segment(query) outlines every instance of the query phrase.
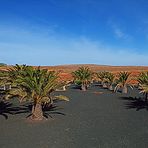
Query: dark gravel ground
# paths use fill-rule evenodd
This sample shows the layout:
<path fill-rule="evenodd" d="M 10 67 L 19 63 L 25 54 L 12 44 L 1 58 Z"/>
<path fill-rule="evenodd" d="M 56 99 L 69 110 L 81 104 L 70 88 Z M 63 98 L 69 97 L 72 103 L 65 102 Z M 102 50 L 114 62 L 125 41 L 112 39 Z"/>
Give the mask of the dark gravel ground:
<path fill-rule="evenodd" d="M 52 111 L 48 111 L 49 115 L 50 115 L 47 121 L 39 122 L 32 122 L 27 120 L 26 117 L 29 113 L 29 109 L 23 106 L 23 104 L 21 108 L 16 108 L 17 101 L 13 101 L 12 105 L 7 104 L 6 110 L 3 110 L 3 114 L 0 114 L 0 148 L 148 148 L 148 117 L 147 106 L 142 100 L 136 99 L 140 96 L 137 90 L 131 90 L 128 94 L 124 95 L 120 93 L 113 93 L 107 90 L 102 89 L 98 86 L 92 86 L 88 91 L 84 92 L 77 89 L 68 88 L 70 89 L 65 92 L 56 92 L 56 94 L 60 93 L 65 95 L 70 98 L 70 102 L 67 103 L 63 102 L 59 102 L 55 105 L 59 105 Z M 16 116 L 9 114 L 13 111 L 17 112 Z"/>

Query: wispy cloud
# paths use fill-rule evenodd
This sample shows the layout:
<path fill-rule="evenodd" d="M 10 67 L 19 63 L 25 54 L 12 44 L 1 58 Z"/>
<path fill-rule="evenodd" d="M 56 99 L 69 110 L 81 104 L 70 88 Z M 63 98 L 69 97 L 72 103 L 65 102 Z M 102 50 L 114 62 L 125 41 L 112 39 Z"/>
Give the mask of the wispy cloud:
<path fill-rule="evenodd" d="M 116 37 L 119 39 L 127 40 L 127 41 L 131 40 L 132 36 L 131 38 L 131 35 L 130 35 L 119 25 L 113 21 L 109 20 L 108 23 L 110 27 L 111 28 L 113 33 L 115 36 Z"/>
<path fill-rule="evenodd" d="M 147 18 L 143 17 L 142 19 L 142 23 L 140 23 L 140 27 L 138 29 L 139 32 L 143 34 L 143 38 L 147 40 L 148 42 L 148 18 L 146 17 Z"/>
<path fill-rule="evenodd" d="M 119 38 L 126 38 L 128 36 L 124 33 L 122 32 L 124 31 L 120 31 L 122 30 L 117 27 L 112 28 L 114 29 L 114 31 L 115 35 Z"/>

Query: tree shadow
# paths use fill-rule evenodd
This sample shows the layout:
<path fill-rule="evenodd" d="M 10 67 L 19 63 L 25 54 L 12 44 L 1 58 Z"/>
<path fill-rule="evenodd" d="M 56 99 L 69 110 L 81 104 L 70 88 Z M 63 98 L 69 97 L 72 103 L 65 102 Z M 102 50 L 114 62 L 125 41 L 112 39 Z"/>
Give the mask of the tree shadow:
<path fill-rule="evenodd" d="M 18 106 L 13 106 L 13 104 L 9 102 L 1 101 L 0 104 L 0 115 L 4 117 L 7 121 L 8 117 L 8 115 L 15 115 L 28 113 L 29 114 L 26 118 L 32 115 L 31 113 L 32 109 L 32 103 L 26 104 L 21 105 L 17 107 Z M 59 108 L 59 107 L 53 104 L 54 105 L 43 105 L 42 107 L 43 111 L 43 115 L 47 118 L 49 117 L 54 118 L 51 116 L 57 114 L 60 115 L 65 115 L 64 113 L 59 111 L 60 110 L 64 108 Z"/>
<path fill-rule="evenodd" d="M 143 110 L 141 109 L 146 109 L 148 112 L 148 101 L 147 103 L 144 99 L 143 101 L 143 98 L 139 97 L 140 98 L 132 97 L 121 97 L 122 100 L 126 100 L 128 102 L 125 102 L 125 108 L 128 109 L 136 109 L 136 111 Z"/>
<path fill-rule="evenodd" d="M 44 117 L 48 118 L 49 117 L 53 118 L 52 115 L 57 114 L 62 115 L 66 115 L 64 113 L 59 111 L 60 110 L 64 108 L 59 108 L 58 106 L 54 104 L 53 105 L 45 104 L 47 105 L 42 105 L 43 115 Z M 29 113 L 29 115 L 27 115 L 27 118 L 33 114 L 31 113 L 33 104 L 31 103 L 29 104 L 25 104 L 21 106 L 20 105 L 20 110 L 14 113 L 16 114 Z"/>
<path fill-rule="evenodd" d="M 102 87 L 102 84 L 98 82 L 99 83 L 96 82 L 91 84 L 93 85 L 91 86 L 97 87 L 98 86 Z"/>
<path fill-rule="evenodd" d="M 5 101 L 0 101 L 0 115 L 2 116 L 7 120 L 8 119 L 8 115 L 14 115 L 19 109 L 19 107 L 14 107 L 13 104 Z"/>
<path fill-rule="evenodd" d="M 109 90 L 108 87 L 101 87 L 101 89 L 105 90 Z"/>
<path fill-rule="evenodd" d="M 72 88 L 70 89 L 74 89 L 81 90 L 81 85 L 75 85 L 70 87 Z"/>
<path fill-rule="evenodd" d="M 56 106 L 58 105 L 49 105 L 51 106 L 45 105 L 43 108 L 43 112 L 45 117 L 48 118 L 49 117 L 54 118 L 51 116 L 56 114 L 61 115 L 67 115 L 59 110 L 61 110 L 64 108 L 60 107 Z"/>

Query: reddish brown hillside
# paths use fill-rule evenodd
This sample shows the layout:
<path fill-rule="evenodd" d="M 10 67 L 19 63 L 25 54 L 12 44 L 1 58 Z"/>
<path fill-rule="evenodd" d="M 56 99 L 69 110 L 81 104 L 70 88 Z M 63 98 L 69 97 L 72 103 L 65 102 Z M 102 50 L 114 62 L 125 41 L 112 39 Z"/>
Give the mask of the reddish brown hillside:
<path fill-rule="evenodd" d="M 76 70 L 80 67 L 82 66 L 86 66 L 90 68 L 91 70 L 96 72 L 97 71 L 110 71 L 114 72 L 125 71 L 130 71 L 136 73 L 140 71 L 148 71 L 148 66 L 109 66 L 103 65 L 87 64 L 80 64 L 76 65 L 67 65 L 51 66 L 41 66 L 41 68 L 49 69 L 50 70 L 60 71 L 66 73 L 64 72 L 68 73 L 72 73 L 71 72 Z M 12 66 L 9 66 L 5 67 L 0 67 L 0 70 L 5 70 L 11 67 Z"/>
<path fill-rule="evenodd" d="M 57 70 L 63 72 L 69 73 L 78 69 L 79 67 L 84 66 L 88 66 L 91 70 L 96 72 L 97 71 L 110 71 L 114 72 L 125 71 L 137 72 L 142 71 L 148 71 L 148 66 L 109 66 L 99 65 L 87 64 L 81 65 L 82 64 L 78 65 L 68 65 L 52 66 L 42 66 L 42 68 L 46 68 L 52 70 Z"/>
<path fill-rule="evenodd" d="M 131 77 L 135 77 L 136 76 L 142 71 L 148 71 L 148 66 L 110 66 L 102 65 L 86 64 L 79 64 L 77 65 L 67 65 L 51 66 L 41 66 L 41 68 L 51 70 L 58 71 L 62 74 L 60 74 L 61 79 L 68 80 L 72 79 L 71 72 L 76 70 L 80 67 L 82 66 L 86 66 L 90 68 L 91 70 L 95 72 L 100 71 L 110 71 L 116 74 L 121 71 L 127 71 L 131 72 Z M 12 66 L 9 66 L 5 67 L 0 67 L 0 70 L 6 70 L 10 68 Z M 132 83 L 134 83 L 137 81 L 132 81 Z"/>

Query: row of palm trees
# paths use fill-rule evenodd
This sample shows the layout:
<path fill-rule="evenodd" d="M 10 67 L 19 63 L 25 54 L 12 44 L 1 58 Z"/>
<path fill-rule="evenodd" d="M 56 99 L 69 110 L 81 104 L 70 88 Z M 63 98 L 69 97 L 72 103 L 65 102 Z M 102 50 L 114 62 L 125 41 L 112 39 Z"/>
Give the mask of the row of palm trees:
<path fill-rule="evenodd" d="M 86 91 L 87 88 L 92 81 L 93 80 L 100 82 L 103 88 L 108 88 L 110 90 L 114 90 L 112 91 L 117 92 L 120 88 L 122 93 L 127 93 L 129 87 L 133 88 L 133 84 L 132 86 L 130 82 L 132 79 L 130 77 L 131 73 L 129 72 L 119 72 L 118 75 L 116 75 L 112 73 L 107 71 L 103 71 L 95 73 L 91 71 L 88 67 L 80 67 L 79 69 L 73 72 L 72 71 L 73 78 L 74 76 L 74 81 L 79 81 L 81 85 L 81 89 L 84 91 Z M 136 78 L 132 78 L 138 82 L 139 88 L 141 90 L 140 93 L 142 93 L 146 96 L 145 97 L 146 102 L 148 98 L 148 72 L 141 72 L 139 76 Z M 114 88 L 112 87 L 115 86 Z"/>
<path fill-rule="evenodd" d="M 81 89 L 84 91 L 86 91 L 93 77 L 93 72 L 87 67 L 80 67 L 79 69 L 73 72 L 72 73 L 74 80 L 74 82 L 79 82 L 81 86 Z"/>
<path fill-rule="evenodd" d="M 41 69 L 40 67 L 36 68 L 31 67 L 33 66 L 21 65 L 17 65 L 17 64 L 11 68 L 7 71 L 4 71 L 0 72 L 0 85 L 5 84 L 5 85 L 9 85 L 11 89 L 6 90 L 5 93 L 5 99 L 9 99 L 14 97 L 15 95 L 20 101 L 20 102 L 28 100 L 32 102 L 33 103 L 32 108 L 32 114 L 29 119 L 36 120 L 40 120 L 44 119 L 43 112 L 42 108 L 43 110 L 44 105 L 48 104 L 49 106 L 52 105 L 54 100 L 58 99 L 66 101 L 69 101 L 69 98 L 65 96 L 61 95 L 57 96 L 53 96 L 52 93 L 62 87 L 64 87 L 64 91 L 67 85 L 69 85 L 69 82 L 61 82 L 61 80 L 59 80 L 59 73 L 54 71 L 49 71 L 46 69 Z M 127 93 L 127 88 L 128 86 L 132 87 L 129 82 L 131 73 L 127 72 L 121 72 L 117 75 L 107 71 L 103 71 L 95 73 L 91 71 L 88 67 L 80 67 L 79 69 L 71 73 L 74 79 L 74 82 L 79 83 L 81 86 L 82 91 L 86 91 L 90 84 L 94 81 L 96 81 L 100 83 L 102 87 L 107 88 L 112 91 L 116 92 L 120 89 L 122 89 L 122 93 Z M 148 72 L 143 72 L 135 79 L 138 81 L 139 87 L 141 93 L 145 94 L 145 99 L 147 102 L 148 94 Z"/>
<path fill-rule="evenodd" d="M 114 92 L 117 92 L 120 88 L 122 92 L 123 93 L 127 93 L 127 86 L 131 87 L 132 89 L 132 85 L 130 85 L 129 81 L 129 77 L 131 73 L 127 72 L 119 72 L 119 74 L 117 76 L 114 74 L 110 72 L 104 71 L 96 73 L 97 77 L 101 83 L 103 87 L 104 88 L 108 88 L 110 90 L 114 90 Z M 113 89 L 113 85 L 115 86 Z"/>

